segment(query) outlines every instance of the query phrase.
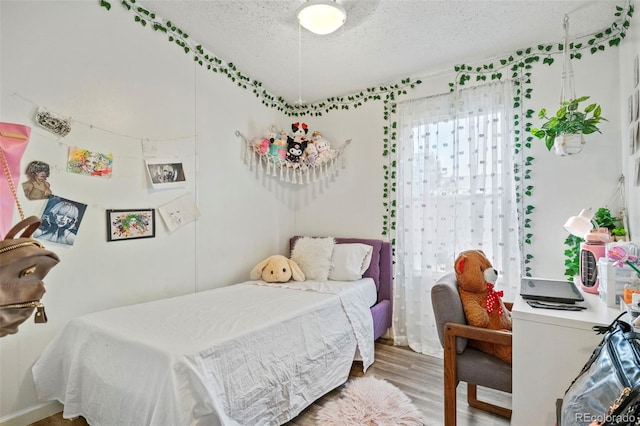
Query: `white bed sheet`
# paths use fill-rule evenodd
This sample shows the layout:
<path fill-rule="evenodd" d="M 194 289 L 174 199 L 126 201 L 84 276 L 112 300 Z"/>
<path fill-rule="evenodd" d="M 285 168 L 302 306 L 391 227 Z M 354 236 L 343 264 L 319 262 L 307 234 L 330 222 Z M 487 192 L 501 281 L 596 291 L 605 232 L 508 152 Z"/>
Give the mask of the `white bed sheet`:
<path fill-rule="evenodd" d="M 57 399 L 64 404 L 64 417 L 84 416 L 91 425 L 254 425 L 281 424 L 291 419 L 317 398 L 346 381 L 356 350 L 360 352 L 365 370 L 373 361 L 373 326 L 365 289 L 375 285 L 370 278 L 355 282 L 307 282 L 273 285 L 252 281 L 208 291 L 90 314 L 72 320 L 47 347 L 32 369 L 37 392 L 41 400 Z"/>

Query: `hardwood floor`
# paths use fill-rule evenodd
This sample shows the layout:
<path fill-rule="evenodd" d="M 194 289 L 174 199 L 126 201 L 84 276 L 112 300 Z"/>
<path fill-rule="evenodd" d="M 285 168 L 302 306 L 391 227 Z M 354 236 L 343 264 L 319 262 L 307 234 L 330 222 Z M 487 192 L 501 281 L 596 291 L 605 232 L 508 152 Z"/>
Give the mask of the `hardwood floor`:
<path fill-rule="evenodd" d="M 401 389 L 413 402 L 422 414 L 424 424 L 430 426 L 443 425 L 443 371 L 441 359 L 416 353 L 405 347 L 393 346 L 389 341 L 377 340 L 375 350 L 375 363 L 367 370 L 366 375 L 384 379 Z M 466 400 L 466 385 L 462 383 L 458 386 L 457 414 L 459 426 L 505 426 L 511 423 L 507 420 L 468 406 Z M 339 396 L 342 386 L 325 395 L 306 409 L 298 416 L 286 424 L 286 426 L 309 426 L 316 425 L 315 418 L 320 408 L 327 402 Z M 87 426 L 85 419 L 65 420 L 60 413 L 35 423 L 29 426 Z M 478 388 L 478 397 L 511 408 L 511 395 L 501 392 Z M 349 378 L 363 377 L 361 364 L 355 362 Z"/>

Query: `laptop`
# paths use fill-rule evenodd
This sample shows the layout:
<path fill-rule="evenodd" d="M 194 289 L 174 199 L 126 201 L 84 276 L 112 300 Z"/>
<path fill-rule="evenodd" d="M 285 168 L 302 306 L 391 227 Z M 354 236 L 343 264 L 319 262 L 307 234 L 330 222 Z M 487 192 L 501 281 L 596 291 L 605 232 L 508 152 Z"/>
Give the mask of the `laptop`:
<path fill-rule="evenodd" d="M 533 278 L 523 278 L 521 282 L 520 294 L 524 299 L 560 303 L 574 304 L 576 302 L 584 301 L 584 297 L 573 282 Z"/>

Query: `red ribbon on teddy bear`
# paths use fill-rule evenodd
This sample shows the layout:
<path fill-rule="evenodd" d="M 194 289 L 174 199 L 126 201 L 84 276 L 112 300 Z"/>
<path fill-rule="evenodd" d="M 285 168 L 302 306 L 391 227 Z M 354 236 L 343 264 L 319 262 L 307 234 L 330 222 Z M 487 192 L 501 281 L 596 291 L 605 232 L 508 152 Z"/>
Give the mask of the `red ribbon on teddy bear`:
<path fill-rule="evenodd" d="M 498 314 L 502 316 L 503 312 L 502 303 L 500 303 L 500 299 L 504 294 L 503 290 L 497 291 L 494 290 L 494 285 L 488 282 L 487 285 L 488 293 L 486 303 L 486 309 L 488 313 L 492 313 L 497 304 L 498 310 Z"/>

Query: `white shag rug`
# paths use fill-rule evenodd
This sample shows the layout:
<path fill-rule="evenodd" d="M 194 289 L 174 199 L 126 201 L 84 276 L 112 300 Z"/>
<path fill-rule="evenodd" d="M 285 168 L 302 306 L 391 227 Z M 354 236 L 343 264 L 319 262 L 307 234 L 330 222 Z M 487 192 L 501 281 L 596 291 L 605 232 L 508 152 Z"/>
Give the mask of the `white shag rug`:
<path fill-rule="evenodd" d="M 372 377 L 361 377 L 352 380 L 347 383 L 341 393 L 339 398 L 328 402 L 319 411 L 316 418 L 319 425 L 340 426 L 352 425 L 389 426 L 418 426 L 423 425 L 421 414 L 413 404 L 408 396 L 395 386 L 385 380 Z"/>

